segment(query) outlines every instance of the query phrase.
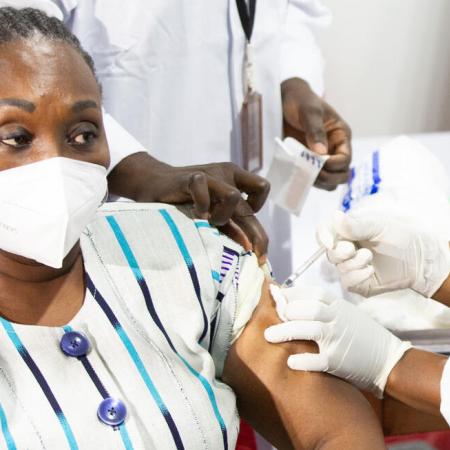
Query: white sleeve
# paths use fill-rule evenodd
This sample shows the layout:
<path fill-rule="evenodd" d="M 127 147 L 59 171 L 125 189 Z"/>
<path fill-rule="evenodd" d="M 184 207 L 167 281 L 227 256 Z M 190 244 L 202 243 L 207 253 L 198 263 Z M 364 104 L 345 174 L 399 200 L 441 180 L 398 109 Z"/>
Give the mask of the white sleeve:
<path fill-rule="evenodd" d="M 281 59 L 281 81 L 298 76 L 308 82 L 313 91 L 322 97 L 324 89 L 323 71 L 324 67 L 324 61 L 314 35 L 314 28 L 323 28 L 327 26 L 331 23 L 331 14 L 328 8 L 324 7 L 318 0 L 290 0 L 287 9 L 284 28 L 285 32 L 282 38 Z"/>
<path fill-rule="evenodd" d="M 129 155 L 140 152 L 146 151 L 145 147 L 142 145 L 129 133 L 114 119 L 108 113 L 104 112 L 103 115 L 104 125 L 105 131 L 109 146 L 111 161 L 108 171 L 109 172 L 122 160 Z"/>
<path fill-rule="evenodd" d="M 450 358 L 445 365 L 442 377 L 440 386 L 441 390 L 441 399 L 440 412 L 449 425 L 450 423 Z"/>

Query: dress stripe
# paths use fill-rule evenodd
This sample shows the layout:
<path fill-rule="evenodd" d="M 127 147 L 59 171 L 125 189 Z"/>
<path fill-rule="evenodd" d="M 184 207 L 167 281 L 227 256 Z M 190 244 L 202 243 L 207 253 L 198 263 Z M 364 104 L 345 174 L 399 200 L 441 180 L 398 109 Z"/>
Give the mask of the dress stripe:
<path fill-rule="evenodd" d="M 98 376 L 95 370 L 86 355 L 77 358 L 82 364 L 84 368 L 99 392 L 103 399 L 109 398 L 110 395 Z M 126 429 L 125 423 L 123 423 L 117 427 L 112 427 L 114 430 L 119 429 L 122 440 L 124 444 L 125 450 L 132 450 L 133 448 Z M 73 331 L 72 327 L 68 326 L 63 327 L 65 333 Z"/>
<path fill-rule="evenodd" d="M 15 442 L 11 434 L 8 426 L 8 422 L 4 411 L 2 406 L 0 403 L 0 422 L 3 435 L 7 446 L 7 450 L 16 450 L 17 448 L 15 444 Z"/>
<path fill-rule="evenodd" d="M 213 389 L 207 380 L 191 366 L 185 358 L 179 354 L 169 337 L 154 307 L 149 289 L 135 257 L 128 242 L 119 225 L 113 216 L 107 216 L 106 218 L 113 231 L 120 246 L 135 276 L 137 282 L 140 287 L 148 309 L 152 318 L 165 337 L 168 343 L 174 352 L 181 360 L 192 374 L 198 379 L 206 391 L 212 406 L 214 414 L 220 427 L 222 435 L 224 448 L 226 450 L 228 449 L 228 439 L 226 426 L 223 418 L 219 410 Z M 185 249 L 185 260 L 192 261 L 186 247 Z M 163 216 L 168 215 L 167 211 L 159 210 Z M 171 217 L 168 216 L 174 227 L 176 227 Z M 202 306 L 202 310 L 205 318 L 207 318 Z M 198 294 L 197 298 L 199 298 L 200 289 L 198 289 Z M 175 229 L 180 237 L 178 229 Z"/>
<path fill-rule="evenodd" d="M 71 450 L 79 449 L 71 428 L 61 408 L 49 386 L 42 373 L 24 346 L 11 323 L 4 319 L 0 318 L 2 324 L 10 339 L 16 348 L 18 352 L 34 376 L 40 387 L 54 411 L 61 425 Z"/>
<path fill-rule="evenodd" d="M 118 335 L 127 351 L 154 400 L 161 412 L 168 426 L 177 449 L 184 449 L 180 434 L 168 409 L 152 381 L 139 355 L 124 329 L 111 309 L 101 294 L 94 285 L 88 274 L 85 274 L 87 287 L 91 294 L 105 314 Z"/>
<path fill-rule="evenodd" d="M 182 255 L 189 272 L 200 307 L 202 314 L 204 326 L 199 341 L 200 343 L 204 338 L 208 331 L 209 323 L 204 308 L 201 297 L 200 285 L 196 271 L 193 262 L 183 238 L 179 230 L 169 212 L 164 209 L 158 210 L 166 222 L 173 236 Z"/>

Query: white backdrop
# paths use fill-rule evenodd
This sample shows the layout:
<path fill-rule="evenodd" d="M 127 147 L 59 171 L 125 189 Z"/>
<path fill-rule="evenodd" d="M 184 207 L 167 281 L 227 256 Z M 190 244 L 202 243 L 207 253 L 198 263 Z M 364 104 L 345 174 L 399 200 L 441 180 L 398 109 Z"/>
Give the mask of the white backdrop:
<path fill-rule="evenodd" d="M 349 122 L 356 136 L 393 135 L 398 134 L 450 130 L 450 0 L 321 0 L 332 10 L 334 18 L 332 26 L 318 37 L 327 64 L 325 76 L 326 98 Z"/>

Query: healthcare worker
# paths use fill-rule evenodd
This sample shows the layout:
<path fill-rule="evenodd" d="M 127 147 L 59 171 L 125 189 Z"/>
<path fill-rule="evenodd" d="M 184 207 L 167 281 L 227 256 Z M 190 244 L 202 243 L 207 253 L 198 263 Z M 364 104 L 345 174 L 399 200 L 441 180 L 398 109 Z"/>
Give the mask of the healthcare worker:
<path fill-rule="evenodd" d="M 7 0 L 17 7 L 28 5 L 43 8 L 58 17 L 63 18 L 94 58 L 103 90 L 106 110 L 155 156 L 170 164 L 183 165 L 229 160 L 245 167 L 257 168 L 262 164 L 267 170 L 272 154 L 275 137 L 282 135 L 283 118 L 286 133 L 294 136 L 319 153 L 331 154 L 318 180 L 320 186 L 330 190 L 347 180 L 351 153 L 349 128 L 334 110 L 323 101 L 322 58 L 311 29 L 329 24 L 331 13 L 316 0 L 277 0 L 269 1 L 222 0 L 214 2 L 198 0 L 186 2 L 179 0 L 118 0 Z M 290 219 L 282 210 L 271 208 L 262 219 L 272 243 L 271 259 L 281 278 L 290 272 Z M 249 151 L 252 155 L 242 154 L 241 137 L 253 134 L 257 143 Z M 263 159 L 258 161 L 260 131 L 262 135 Z M 262 101 L 262 126 L 258 118 L 261 97 Z M 242 130 L 240 116 L 245 123 Z"/>
<path fill-rule="evenodd" d="M 184 167 L 175 167 L 157 160 L 145 151 L 144 147 L 108 114 L 104 113 L 104 123 L 111 149 L 111 163 L 109 167 L 108 185 L 110 194 L 139 201 L 152 201 L 179 204 L 192 201 L 197 217 L 205 219 L 216 225 L 228 225 L 221 230 L 251 245 L 257 254 L 263 257 L 267 253 L 268 239 L 266 233 L 254 215 L 263 205 L 267 197 L 270 187 L 268 182 L 255 174 L 249 173 L 230 163 L 217 163 Z M 56 15 L 59 11 L 55 4 L 46 0 L 40 1 L 0 0 L 0 6 L 12 6 L 18 8 L 25 6 L 36 6 L 50 15 Z M 229 222 L 230 218 L 239 223 L 239 235 Z M 248 195 L 245 200 L 241 197 L 241 191 Z"/>
<path fill-rule="evenodd" d="M 180 209 L 170 205 L 117 202 L 104 204 L 109 153 L 102 119 L 101 94 L 92 60 L 61 22 L 33 9 L 0 8 L 0 64 L 4 78 L 0 86 L 0 441 L 1 449 L 98 450 L 108 449 L 234 450 L 239 426 L 238 409 L 279 448 L 379 450 L 384 448 L 382 431 L 372 410 L 359 392 L 337 378 L 290 373 L 284 364 L 287 347 L 299 350 L 309 347 L 304 343 L 282 346 L 269 345 L 262 336 L 266 325 L 278 322 L 264 273 L 255 256 L 201 220 L 193 220 L 189 206 Z"/>
<path fill-rule="evenodd" d="M 264 336 L 271 342 L 281 342 L 300 339 L 316 341 L 319 347 L 319 354 L 300 354 L 289 356 L 288 366 L 295 370 L 324 371 L 347 380 L 361 389 L 368 390 L 380 397 L 385 393 L 410 406 L 428 413 L 441 414 L 450 424 L 450 365 L 446 357 L 412 348 L 410 342 L 403 342 L 357 307 L 349 302 L 334 298 L 320 289 L 302 288 L 281 289 L 275 287 L 272 292 L 277 298 L 277 310 L 284 323 L 267 329 Z M 318 229 L 318 241 L 326 247 L 329 260 L 335 263 L 341 274 L 341 280 L 348 289 L 366 296 L 398 289 L 409 288 L 450 306 L 450 254 L 448 240 L 407 220 L 401 215 L 377 213 L 361 210 L 347 214 L 337 213 L 329 225 Z"/>

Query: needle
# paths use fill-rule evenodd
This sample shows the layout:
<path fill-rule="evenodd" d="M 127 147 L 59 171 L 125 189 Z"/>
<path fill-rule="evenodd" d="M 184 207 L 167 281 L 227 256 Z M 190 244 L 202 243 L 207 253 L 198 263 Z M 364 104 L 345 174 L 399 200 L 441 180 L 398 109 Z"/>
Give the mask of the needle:
<path fill-rule="evenodd" d="M 321 247 L 315 252 L 294 272 L 286 279 L 282 285 L 284 287 L 291 287 L 296 279 L 301 275 L 318 259 L 326 252 L 326 247 Z"/>

